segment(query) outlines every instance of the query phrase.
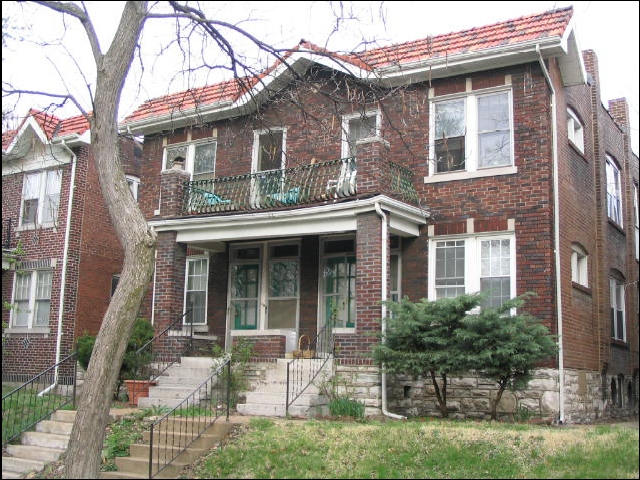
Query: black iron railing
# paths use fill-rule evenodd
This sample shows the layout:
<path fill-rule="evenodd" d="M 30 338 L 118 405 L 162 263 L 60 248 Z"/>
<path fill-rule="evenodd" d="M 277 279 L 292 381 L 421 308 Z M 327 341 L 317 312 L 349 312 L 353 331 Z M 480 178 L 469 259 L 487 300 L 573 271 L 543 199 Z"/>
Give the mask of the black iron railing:
<path fill-rule="evenodd" d="M 137 399 L 142 390 L 148 390 L 149 385 L 157 384 L 157 379 L 170 367 L 179 361 L 181 357 L 193 351 L 193 332 L 191 311 L 178 318 L 137 350 L 134 358 L 138 360 L 133 377 L 144 382 L 129 382 L 128 388 L 129 396 Z M 183 335 L 186 327 L 188 335 Z"/>
<path fill-rule="evenodd" d="M 183 210 L 185 214 L 194 214 L 241 210 L 256 210 L 311 203 L 344 198 L 355 195 L 357 191 L 356 179 L 357 173 L 355 157 L 351 157 L 279 170 L 264 171 L 250 174 L 192 181 L 184 183 Z"/>
<path fill-rule="evenodd" d="M 76 353 L 74 352 L 66 357 L 56 364 L 50 367 L 2 397 L 2 443 L 3 447 L 18 437 L 23 433 L 31 429 L 39 422 L 47 418 L 57 410 L 70 404 L 75 406 L 76 384 Z"/>
<path fill-rule="evenodd" d="M 333 329 L 329 326 L 325 326 L 319 331 L 314 340 L 311 341 L 306 351 L 311 351 L 312 355 L 305 355 L 303 350 L 298 358 L 295 358 L 287 364 L 286 412 L 287 416 L 289 413 L 289 408 L 305 391 L 327 364 L 334 357 L 334 342 Z"/>
<path fill-rule="evenodd" d="M 215 368 L 213 374 L 198 386 L 194 391 L 175 407 L 152 424 L 149 431 L 149 451 L 148 478 L 153 478 L 161 472 L 192 445 L 222 416 L 226 416 L 226 421 L 229 421 L 230 398 L 231 360 L 229 356 L 223 358 L 221 364 Z"/>
<path fill-rule="evenodd" d="M 13 226 L 11 218 L 7 218 L 2 220 L 2 250 L 8 250 L 11 248 L 11 244 L 13 232 Z"/>

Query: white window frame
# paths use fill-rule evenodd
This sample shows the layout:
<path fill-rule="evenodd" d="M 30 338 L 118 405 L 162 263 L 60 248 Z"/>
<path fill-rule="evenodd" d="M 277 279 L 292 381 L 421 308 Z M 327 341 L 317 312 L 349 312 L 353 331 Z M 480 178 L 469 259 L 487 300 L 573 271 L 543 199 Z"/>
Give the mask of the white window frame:
<path fill-rule="evenodd" d="M 342 145 L 341 154 L 342 158 L 354 157 L 358 155 L 352 151 L 349 140 L 351 132 L 350 127 L 351 123 L 354 119 L 369 118 L 375 117 L 375 132 L 373 136 L 368 136 L 357 138 L 354 147 L 361 143 L 366 143 L 381 138 L 381 134 L 382 116 L 380 110 L 366 110 L 366 111 L 353 114 L 344 115 L 342 118 Z"/>
<path fill-rule="evenodd" d="M 190 173 L 190 180 L 194 180 L 194 177 L 198 175 L 205 175 L 209 178 L 215 178 L 215 174 L 217 159 L 217 139 L 204 139 L 198 141 L 169 144 L 164 147 L 163 157 L 163 162 L 164 170 L 170 170 L 173 166 L 173 160 L 172 155 L 169 155 L 170 151 L 180 149 L 184 149 L 185 154 L 184 159 L 184 170 Z M 214 145 L 214 157 L 212 170 L 195 173 L 195 156 L 197 148 L 206 145 L 210 145 Z"/>
<path fill-rule="evenodd" d="M 579 245 L 574 243 L 571 247 L 572 250 L 571 255 L 571 264 L 572 282 L 588 288 L 589 287 L 588 274 L 588 255 L 585 249 Z"/>
<path fill-rule="evenodd" d="M 621 227 L 623 226 L 623 214 L 622 210 L 623 206 L 622 198 L 621 177 L 621 171 L 616 161 L 608 154 L 606 156 L 606 178 L 607 208 L 607 217 Z"/>
<path fill-rule="evenodd" d="M 125 177 L 130 190 L 133 196 L 136 201 L 138 200 L 138 190 L 140 181 L 139 177 L 132 175 L 127 174 Z"/>
<path fill-rule="evenodd" d="M 325 270 L 328 259 L 340 258 L 355 257 L 355 267 L 357 272 L 356 238 L 352 235 L 341 235 L 321 238 L 320 245 L 320 264 L 318 285 L 319 285 L 319 300 L 318 330 L 326 326 L 327 311 L 326 304 L 328 297 L 335 297 L 336 293 L 326 293 L 326 282 Z M 353 250 L 348 251 L 326 252 L 326 244 L 335 241 L 353 241 Z M 333 333 L 353 333 L 357 326 L 357 307 L 353 313 L 352 326 L 347 324 L 340 326 L 333 326 Z M 356 304 L 356 292 L 355 286 L 349 297 L 355 307 Z"/>
<path fill-rule="evenodd" d="M 51 312 L 51 307 L 53 280 L 53 269 L 38 269 L 18 272 L 14 275 L 12 304 L 17 307 L 11 309 L 11 316 L 10 323 L 12 328 L 19 329 L 27 329 L 31 330 L 41 328 L 48 329 Z M 36 319 L 38 308 L 38 302 L 48 302 L 48 315 L 46 323 L 37 324 Z M 28 278 L 25 295 L 19 295 L 19 278 Z M 21 312 L 27 312 L 26 325 L 15 325 Z M 26 301 L 27 305 L 26 309 L 20 307 L 18 303 Z M 47 283 L 43 284 L 42 280 L 46 274 L 48 278 Z"/>
<path fill-rule="evenodd" d="M 610 279 L 610 309 L 612 318 L 611 319 L 611 337 L 616 340 L 626 342 L 626 323 L 625 300 L 625 288 L 624 281 L 616 277 L 612 276 Z M 619 331 L 617 317 L 620 312 L 622 319 L 621 332 Z"/>
<path fill-rule="evenodd" d="M 577 115 L 572 109 L 568 108 L 567 111 L 567 128 L 568 138 L 575 147 L 582 153 L 584 153 L 584 128 Z"/>
<path fill-rule="evenodd" d="M 232 245 L 229 251 L 229 265 L 227 309 L 229 313 L 227 321 L 228 325 L 228 330 L 232 332 L 234 336 L 243 335 L 259 334 L 263 332 L 274 333 L 285 331 L 297 330 L 299 325 L 301 288 L 300 284 L 301 254 L 302 247 L 300 239 L 293 238 L 288 240 L 268 241 L 256 243 L 241 243 Z M 233 270 L 236 265 L 258 265 L 258 272 L 256 328 L 236 329 L 232 310 L 232 302 L 236 299 L 232 298 L 233 278 Z M 297 266 L 297 279 L 294 296 L 271 297 L 269 292 L 270 282 L 271 264 L 282 262 L 295 262 Z M 268 324 L 268 308 L 271 300 L 295 301 L 296 316 L 293 327 L 280 327 L 270 328 Z M 296 246 L 298 255 L 284 256 L 273 256 L 273 250 L 280 246 Z M 239 250 L 253 248 L 258 250 L 257 258 L 245 259 L 236 258 L 236 254 Z"/>
<path fill-rule="evenodd" d="M 195 328 L 207 325 L 208 313 L 208 284 L 210 260 L 208 255 L 194 255 L 192 256 L 188 256 L 186 260 L 185 277 L 183 301 L 183 315 L 187 313 L 188 304 L 187 301 L 189 292 L 194 291 L 204 291 L 204 322 L 193 322 L 194 329 Z M 206 262 L 206 270 L 202 276 L 204 276 L 204 289 L 189 289 L 189 281 L 192 263 L 202 261 Z M 191 320 L 186 314 L 183 321 L 184 325 L 191 325 Z"/>
<path fill-rule="evenodd" d="M 483 241 L 500 240 L 509 240 L 509 270 L 510 288 L 509 299 L 514 298 L 516 294 L 516 239 L 514 233 L 502 233 L 492 232 L 487 234 L 440 236 L 430 239 L 429 244 L 429 263 L 428 290 L 428 299 L 433 300 L 437 299 L 436 290 L 436 250 L 439 242 L 454 241 L 464 241 L 464 294 L 473 294 L 481 291 L 481 247 Z"/>
<path fill-rule="evenodd" d="M 472 91 L 459 94 L 445 95 L 430 99 L 430 117 L 429 134 L 430 142 L 429 149 L 428 176 L 424 178 L 425 183 L 489 176 L 512 174 L 516 173 L 514 147 L 514 129 L 513 96 L 511 87 L 506 88 L 503 86 L 499 87 Z M 478 103 L 480 98 L 507 93 L 509 124 L 509 163 L 504 165 L 479 167 L 479 140 L 483 132 L 479 132 L 478 111 Z M 436 104 L 451 101 L 464 100 L 465 154 L 465 169 L 437 172 L 436 151 L 435 145 L 436 135 Z"/>
<path fill-rule="evenodd" d="M 33 172 L 27 172 L 24 174 L 20 208 L 19 229 L 29 229 L 38 226 L 50 227 L 56 225 L 60 204 L 60 198 L 62 187 L 62 169 L 47 169 Z M 38 202 L 36 209 L 34 223 L 25 223 L 24 212 L 26 200 L 36 199 L 36 196 L 26 198 L 29 182 L 28 177 L 34 178 L 37 177 L 36 193 Z M 49 174 L 58 176 L 57 191 L 53 192 L 48 192 L 48 181 Z M 51 218 L 45 218 L 45 211 L 51 211 Z M 50 208 L 45 210 L 44 206 L 48 201 L 50 204 Z"/>
<path fill-rule="evenodd" d="M 638 185 L 634 184 L 633 186 L 634 194 L 634 220 L 635 224 L 634 228 L 635 232 L 635 255 L 636 261 L 640 260 L 640 227 L 639 212 Z"/>
<path fill-rule="evenodd" d="M 273 127 L 273 128 L 254 130 L 254 140 L 252 154 L 252 159 L 251 172 L 255 173 L 259 171 L 258 169 L 260 146 L 260 140 L 261 136 L 267 134 L 275 132 L 280 132 L 282 136 L 282 152 L 279 170 L 283 170 L 286 168 L 287 132 L 287 127 Z M 272 171 L 278 169 L 273 169 L 271 170 L 259 170 L 262 171 Z"/>

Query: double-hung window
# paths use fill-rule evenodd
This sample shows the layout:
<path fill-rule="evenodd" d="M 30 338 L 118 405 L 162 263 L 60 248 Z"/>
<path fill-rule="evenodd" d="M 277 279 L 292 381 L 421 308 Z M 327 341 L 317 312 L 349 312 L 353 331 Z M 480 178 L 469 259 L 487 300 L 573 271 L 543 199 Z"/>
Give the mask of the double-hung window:
<path fill-rule="evenodd" d="M 55 223 L 59 207 L 62 170 L 46 170 L 25 174 L 24 179 L 22 196 L 21 219 L 20 226 L 50 225 Z"/>
<path fill-rule="evenodd" d="M 640 260 L 640 222 L 639 209 L 638 184 L 633 186 L 634 195 L 633 206 L 634 210 L 635 236 L 635 256 L 636 260 Z"/>
<path fill-rule="evenodd" d="M 614 159 L 607 154 L 606 161 L 607 203 L 607 214 L 609 219 L 610 219 L 620 226 L 623 226 L 622 207 L 621 180 L 621 172 Z"/>
<path fill-rule="evenodd" d="M 581 153 L 584 153 L 584 130 L 582 125 L 575 112 L 568 108 L 567 113 L 567 129 L 568 137 L 574 146 L 578 148 Z"/>
<path fill-rule="evenodd" d="M 139 199 L 138 198 L 138 189 L 140 181 L 139 177 L 132 175 L 126 175 L 126 180 L 130 190 L 135 200 Z"/>
<path fill-rule="evenodd" d="M 502 235 L 460 237 L 445 239 L 435 239 L 431 241 L 429 267 L 429 297 L 433 299 L 456 297 L 465 293 L 469 294 L 479 292 L 484 295 L 483 306 L 495 308 L 515 296 L 515 238 L 512 234 Z"/>
<path fill-rule="evenodd" d="M 17 272 L 15 277 L 14 302 L 15 307 L 12 311 L 12 327 L 32 328 L 35 327 L 48 327 L 49 323 L 49 318 L 52 286 L 53 270 L 34 270 L 32 271 L 21 271 Z"/>
<path fill-rule="evenodd" d="M 287 192 L 284 191 L 285 184 L 284 171 L 286 167 L 286 129 L 280 127 L 254 131 L 254 142 L 252 164 L 252 203 L 257 206 L 267 199 L 282 199 Z"/>
<path fill-rule="evenodd" d="M 572 244 L 571 262 L 572 282 L 587 287 L 589 286 L 588 279 L 588 256 L 585 250 L 578 244 Z"/>
<path fill-rule="evenodd" d="M 217 142 L 208 140 L 195 143 L 174 145 L 166 147 L 165 152 L 165 169 L 170 169 L 178 162 L 183 163 L 185 170 L 191 173 L 191 180 L 202 180 L 214 178 L 215 174 L 215 170 Z"/>
<path fill-rule="evenodd" d="M 191 320 L 185 315 L 185 323 L 189 323 L 192 321 L 194 325 L 205 325 L 207 322 L 207 295 L 208 275 L 209 271 L 208 266 L 208 257 L 193 257 L 187 259 L 187 272 L 185 302 L 185 310 L 191 312 Z"/>
<path fill-rule="evenodd" d="M 476 172 L 486 169 L 513 166 L 512 125 L 513 121 L 511 91 L 507 90 L 468 93 L 463 96 L 457 96 L 433 101 L 431 105 L 431 133 L 432 143 L 429 175 L 458 172 Z"/>
<path fill-rule="evenodd" d="M 350 115 L 343 117 L 343 143 L 342 154 L 343 158 L 357 156 L 357 147 L 358 143 L 367 139 L 371 139 L 380 137 L 381 121 L 381 117 L 379 111 L 366 111 L 366 112 Z"/>
<path fill-rule="evenodd" d="M 611 337 L 614 339 L 624 341 L 626 340 L 625 315 L 624 294 L 624 282 L 620 279 L 616 277 L 610 277 L 610 293 L 611 315 Z"/>

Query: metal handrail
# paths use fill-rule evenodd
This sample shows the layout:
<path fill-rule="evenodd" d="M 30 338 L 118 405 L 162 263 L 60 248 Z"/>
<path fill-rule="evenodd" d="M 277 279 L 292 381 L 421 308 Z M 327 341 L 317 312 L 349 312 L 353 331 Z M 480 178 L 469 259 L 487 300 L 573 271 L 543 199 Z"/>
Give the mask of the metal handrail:
<path fill-rule="evenodd" d="M 309 349 L 315 352 L 313 356 L 307 358 L 303 357 L 298 357 L 287 363 L 286 411 L 285 412 L 288 417 L 289 413 L 289 407 L 302 395 L 324 367 L 335 354 L 335 345 L 333 333 L 333 329 L 329 326 L 325 325 L 318 333 L 313 341 L 309 344 Z"/>
<path fill-rule="evenodd" d="M 75 406 L 77 355 L 74 351 L 73 353 L 16 388 L 2 397 L 2 443 L 3 447 L 25 432 L 31 429 L 39 422 L 47 418 L 57 410 L 69 404 Z M 53 390 L 52 386 L 58 387 Z"/>
<path fill-rule="evenodd" d="M 187 353 L 193 351 L 193 326 L 190 308 L 186 313 L 176 319 L 164 329 L 136 350 L 134 358 L 146 360 L 140 367 L 139 375 L 135 377 L 144 377 L 145 383 L 152 384 L 170 367 L 180 360 L 179 359 Z M 189 331 L 188 342 L 180 348 L 174 348 L 182 343 L 182 337 L 176 337 L 175 344 L 170 345 L 168 340 L 170 331 L 175 330 L 178 325 L 181 328 L 187 324 Z M 136 397 L 139 389 L 147 388 L 149 385 L 141 385 L 134 383 L 129 386 L 131 395 Z M 188 321 L 185 325 L 184 319 L 187 317 Z"/>
<path fill-rule="evenodd" d="M 187 397 L 170 411 L 151 424 L 149 434 L 149 449 L 148 478 L 153 478 L 161 472 L 191 445 L 222 416 L 226 414 L 226 421 L 229 421 L 231 393 L 231 356 L 225 356 L 221 365 Z M 195 416 L 180 416 L 181 413 L 194 414 L 199 414 Z"/>

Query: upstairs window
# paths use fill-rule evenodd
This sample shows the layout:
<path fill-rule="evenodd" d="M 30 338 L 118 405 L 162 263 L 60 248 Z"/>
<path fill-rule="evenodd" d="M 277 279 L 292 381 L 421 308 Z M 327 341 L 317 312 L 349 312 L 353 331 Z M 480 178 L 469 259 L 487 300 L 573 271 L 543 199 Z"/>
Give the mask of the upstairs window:
<path fill-rule="evenodd" d="M 170 169 L 179 164 L 187 171 L 191 173 L 191 180 L 201 180 L 214 178 L 215 174 L 216 153 L 217 149 L 217 142 L 213 141 L 203 142 L 170 146 L 165 149 L 165 169 Z"/>
<path fill-rule="evenodd" d="M 635 184 L 633 188 L 634 192 L 634 196 L 633 205 L 634 211 L 635 233 L 635 256 L 636 260 L 640 260 L 640 231 L 639 210 L 638 201 L 639 203 L 638 194 L 638 186 Z"/>
<path fill-rule="evenodd" d="M 612 276 L 610 279 L 610 296 L 611 312 L 610 316 L 611 324 L 611 337 L 614 339 L 624 341 L 626 340 L 625 310 L 624 299 L 624 282 L 616 276 Z"/>
<path fill-rule="evenodd" d="M 584 153 L 584 134 L 583 127 L 580 121 L 575 113 L 571 109 L 567 109 L 567 122 L 568 138 L 573 144 L 582 153 Z"/>
<path fill-rule="evenodd" d="M 138 177 L 131 175 L 126 175 L 126 180 L 130 190 L 135 200 L 139 199 L 138 198 L 138 188 L 140 181 Z"/>
<path fill-rule="evenodd" d="M 585 250 L 579 244 L 573 244 L 572 247 L 571 262 L 572 282 L 588 288 L 588 257 Z"/>
<path fill-rule="evenodd" d="M 473 172 L 483 169 L 513 165 L 511 92 L 508 90 L 495 92 L 469 94 L 463 97 L 450 98 L 433 102 L 431 114 L 432 119 L 431 136 L 432 140 L 430 171 L 430 175 L 452 172 Z"/>
<path fill-rule="evenodd" d="M 607 155 L 606 164 L 607 199 L 607 214 L 609 219 L 610 219 L 620 226 L 623 226 L 622 213 L 621 177 L 620 170 L 613 158 Z"/>
<path fill-rule="evenodd" d="M 257 162 L 256 171 L 280 170 L 284 168 L 284 132 L 281 128 L 257 133 Z"/>
<path fill-rule="evenodd" d="M 25 226 L 32 226 L 44 224 L 53 224 L 57 219 L 60 198 L 62 170 L 47 170 L 27 174 L 24 176 L 20 225 Z"/>
<path fill-rule="evenodd" d="M 343 142 L 342 157 L 353 157 L 357 156 L 357 143 L 365 139 L 380 137 L 380 116 L 377 111 L 370 111 L 366 112 L 343 117 Z"/>

